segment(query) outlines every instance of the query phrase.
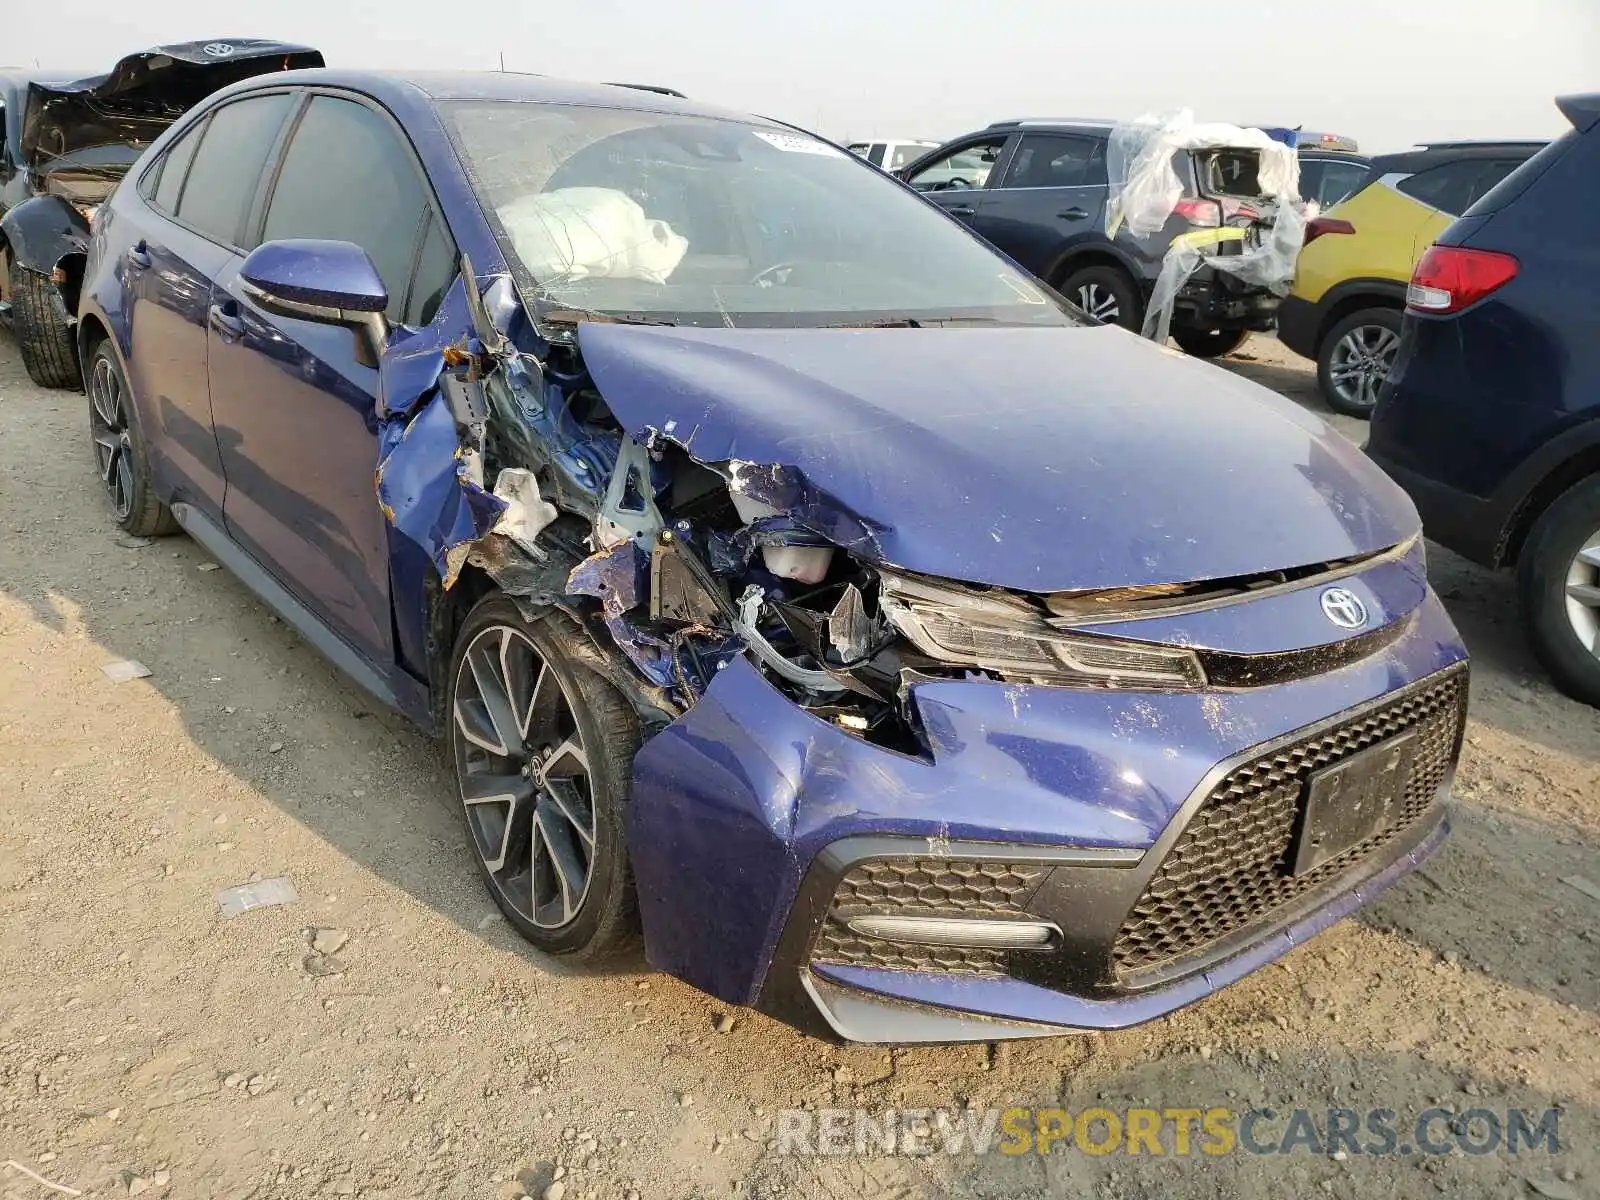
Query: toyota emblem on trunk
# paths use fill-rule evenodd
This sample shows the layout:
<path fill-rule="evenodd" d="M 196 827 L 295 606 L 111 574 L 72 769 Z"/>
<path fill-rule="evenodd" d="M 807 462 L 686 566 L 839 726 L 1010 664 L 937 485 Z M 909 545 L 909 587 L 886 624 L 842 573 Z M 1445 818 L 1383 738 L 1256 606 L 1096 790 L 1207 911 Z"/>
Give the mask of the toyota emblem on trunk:
<path fill-rule="evenodd" d="M 1368 614 L 1365 606 L 1359 597 L 1349 590 L 1341 587 L 1333 587 L 1324 591 L 1321 596 L 1321 606 L 1328 619 L 1337 626 L 1347 629 L 1358 629 L 1368 621 Z"/>
<path fill-rule="evenodd" d="M 221 58 L 231 56 L 234 52 L 234 47 L 227 43 L 215 42 L 207 44 L 203 47 L 203 52 L 209 56 Z"/>

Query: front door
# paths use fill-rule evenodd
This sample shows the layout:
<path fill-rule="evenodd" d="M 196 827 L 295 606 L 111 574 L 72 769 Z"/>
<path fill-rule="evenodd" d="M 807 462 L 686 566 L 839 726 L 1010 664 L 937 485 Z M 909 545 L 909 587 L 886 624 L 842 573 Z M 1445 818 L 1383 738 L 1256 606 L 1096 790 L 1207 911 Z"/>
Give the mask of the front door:
<path fill-rule="evenodd" d="M 921 168 L 905 182 L 953 216 L 969 225 L 973 224 L 983 205 L 989 181 L 1003 156 L 1008 136 L 1000 134 L 965 141 Z"/>

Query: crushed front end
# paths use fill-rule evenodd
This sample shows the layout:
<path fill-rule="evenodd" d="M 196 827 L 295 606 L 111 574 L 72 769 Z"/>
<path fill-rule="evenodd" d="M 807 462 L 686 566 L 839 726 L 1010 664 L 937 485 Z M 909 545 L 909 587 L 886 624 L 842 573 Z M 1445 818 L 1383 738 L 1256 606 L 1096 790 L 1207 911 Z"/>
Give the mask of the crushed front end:
<path fill-rule="evenodd" d="M 593 665 L 634 704 L 643 732 L 625 822 L 649 962 L 709 993 L 823 1034 L 870 1042 L 985 1040 L 1127 1026 L 1173 1010 L 1247 973 L 1349 911 L 1422 860 L 1445 836 L 1443 807 L 1465 720 L 1466 654 L 1427 582 L 1413 511 L 1350 445 L 1265 393 L 1106 327 L 1071 330 L 704 330 L 583 319 L 552 341 L 506 336 L 519 314 L 508 280 L 470 291 L 473 333 L 447 353 L 385 358 L 379 497 L 396 534 L 432 559 L 441 595 L 477 573 L 533 615 L 559 609 L 588 632 Z M 1132 478 L 1129 436 L 1164 469 Z M 1001 373 L 1021 400 L 975 401 Z M 1264 405 L 1271 411 L 1242 445 L 1237 429 Z"/>

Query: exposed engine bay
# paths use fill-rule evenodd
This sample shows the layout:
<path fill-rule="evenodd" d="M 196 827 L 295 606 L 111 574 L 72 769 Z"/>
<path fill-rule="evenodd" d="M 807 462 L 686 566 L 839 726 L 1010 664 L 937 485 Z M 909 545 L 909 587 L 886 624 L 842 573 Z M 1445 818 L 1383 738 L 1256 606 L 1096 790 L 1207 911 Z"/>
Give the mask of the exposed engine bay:
<path fill-rule="evenodd" d="M 582 324 L 551 327 L 538 355 L 518 349 L 491 315 L 519 313 L 511 280 L 498 276 L 468 294 L 474 332 L 440 354 L 385 357 L 377 490 L 387 520 L 429 552 L 445 593 L 468 571 L 480 571 L 531 611 L 558 608 L 583 624 L 599 652 L 594 664 L 628 695 L 648 727 L 663 725 L 689 709 L 733 656 L 748 655 L 771 683 L 808 711 L 860 739 L 908 753 L 925 752 L 909 688 L 928 678 L 988 678 L 1008 683 L 1191 691 L 1206 686 L 1208 656 L 1186 647 L 1141 643 L 1081 630 L 1082 626 L 1219 600 L 1349 569 L 1373 556 L 1199 584 L 1156 584 L 1039 594 L 932 577 L 886 562 L 879 527 L 817 487 L 793 465 L 696 454 L 709 439 L 675 422 L 626 429 L 603 397 L 582 352 L 581 334 L 616 320 L 586 313 Z M 1211 670 L 1244 679 L 1248 672 L 1211 655 Z"/>

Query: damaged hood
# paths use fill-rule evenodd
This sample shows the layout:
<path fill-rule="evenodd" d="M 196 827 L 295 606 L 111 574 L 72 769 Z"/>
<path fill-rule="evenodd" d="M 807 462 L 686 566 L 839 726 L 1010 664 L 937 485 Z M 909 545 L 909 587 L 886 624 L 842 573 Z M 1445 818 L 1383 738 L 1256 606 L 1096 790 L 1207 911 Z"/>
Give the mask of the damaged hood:
<path fill-rule="evenodd" d="M 1227 579 L 1383 550 L 1411 536 L 1420 527 L 1410 500 L 1370 460 L 1329 426 L 1264 388 L 1111 327 L 955 329 L 706 329 L 587 323 L 577 332 L 586 364 L 609 408 L 635 437 L 656 429 L 705 464 L 725 464 L 735 486 L 784 509 L 865 559 L 932 575 L 1035 593 Z"/>
<path fill-rule="evenodd" d="M 63 83 L 31 82 L 18 145 L 21 160 L 35 170 L 47 170 L 55 160 L 86 148 L 117 145 L 141 150 L 187 109 L 214 92 L 240 80 L 280 70 L 322 67 L 323 55 L 310 47 L 254 38 L 219 38 L 157 47 L 124 57 L 107 73 Z"/>

